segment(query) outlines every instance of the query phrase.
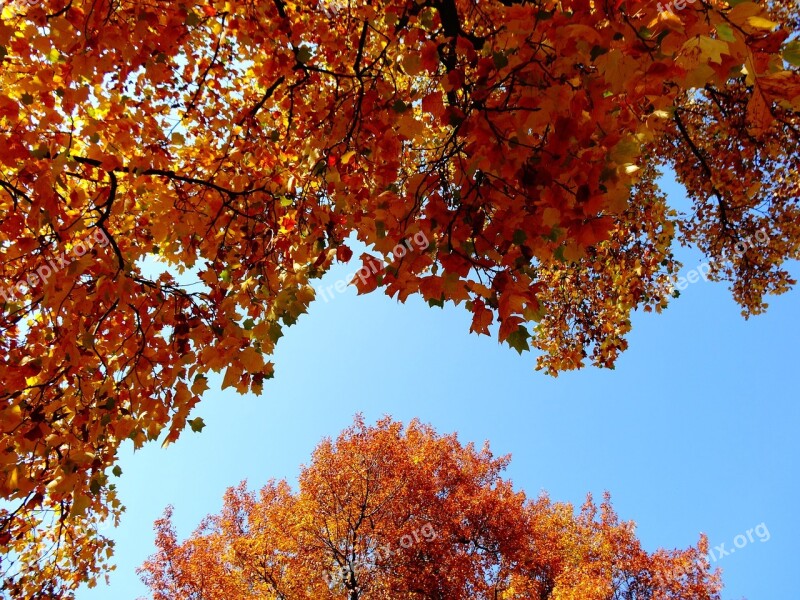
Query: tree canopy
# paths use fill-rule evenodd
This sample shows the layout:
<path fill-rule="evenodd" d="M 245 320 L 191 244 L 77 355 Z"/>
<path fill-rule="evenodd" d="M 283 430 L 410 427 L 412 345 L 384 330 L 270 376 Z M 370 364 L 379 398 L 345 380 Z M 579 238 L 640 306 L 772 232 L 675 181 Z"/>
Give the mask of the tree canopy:
<path fill-rule="evenodd" d="M 720 598 L 718 574 L 709 572 L 706 539 L 688 550 L 645 552 L 635 536 L 633 523 L 619 521 L 607 498 L 599 507 L 589 498 L 577 515 L 569 504 L 553 503 L 545 496 L 530 500 L 501 476 L 510 457 L 494 457 L 486 444 L 482 449 L 461 445 L 454 435 L 438 435 L 432 428 L 414 421 L 407 427 L 386 417 L 374 426 L 366 426 L 360 418 L 334 441 L 325 440 L 316 448 L 309 465 L 301 469 L 297 492 L 284 481 L 271 481 L 258 494 L 248 491 L 244 483 L 227 491 L 221 513 L 208 517 L 191 537 L 180 543 L 171 522 L 171 508 L 156 524 L 158 550 L 139 571 L 156 600 L 335 600 L 394 600 L 401 598 L 462 600 L 561 599 L 599 600 L 634 598 L 711 600 Z"/>
<path fill-rule="evenodd" d="M 745 315 L 765 309 L 765 294 L 785 292 L 793 283 L 783 263 L 798 256 L 800 50 L 797 0 L 766 2 L 698 0 L 678 10 L 639 0 L 374 0 L 293 2 L 286 0 L 5 0 L 0 15 L 0 451 L 0 545 L 3 588 L 21 597 L 33 590 L 68 590 L 102 572 L 111 542 L 96 531 L 96 520 L 120 516 L 113 483 L 117 450 L 123 442 L 174 441 L 186 426 L 202 429 L 202 421 L 189 418 L 212 373 L 224 373 L 223 386 L 258 393 L 274 370 L 269 358 L 284 328 L 295 322 L 315 297 L 312 283 L 338 261 L 352 259 L 351 238 L 367 245 L 355 283 L 361 294 L 379 289 L 402 301 L 417 294 L 432 305 L 459 304 L 472 313 L 472 332 L 494 335 L 518 351 L 535 349 L 539 368 L 553 374 L 590 363 L 610 367 L 625 347 L 632 310 L 661 311 L 675 293 L 675 243 L 693 243 L 714 260 L 710 278 L 728 280 Z M 661 168 L 671 168 L 687 190 L 692 206 L 681 214 L 668 205 L 656 182 Z"/>

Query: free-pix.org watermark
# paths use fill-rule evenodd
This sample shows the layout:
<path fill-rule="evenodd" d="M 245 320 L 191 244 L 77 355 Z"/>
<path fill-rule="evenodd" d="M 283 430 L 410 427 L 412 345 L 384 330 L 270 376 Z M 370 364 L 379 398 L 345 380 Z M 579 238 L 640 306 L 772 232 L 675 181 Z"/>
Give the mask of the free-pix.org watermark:
<path fill-rule="evenodd" d="M 430 542 L 438 536 L 431 522 L 426 524 L 399 538 L 398 543 L 401 549 L 409 549 L 416 543 L 421 541 Z M 336 567 L 331 574 L 325 574 L 324 577 L 329 585 L 336 586 L 348 581 L 356 572 L 360 565 L 356 562 L 347 561 L 349 563 Z M 390 558 L 401 551 L 400 549 L 391 547 L 387 544 L 375 549 L 371 560 L 376 562 Z"/>
<path fill-rule="evenodd" d="M 34 271 L 30 271 L 24 279 L 9 287 L 0 286 L 0 296 L 8 303 L 16 301 L 19 296 L 24 296 L 28 289 L 32 289 L 40 283 L 45 284 L 54 275 L 70 265 L 73 261 L 89 252 L 96 244 L 103 248 L 109 244 L 109 240 L 103 230 L 96 228 L 92 233 L 84 239 L 77 242 L 72 246 L 69 252 L 63 252 L 39 267 Z"/>
<path fill-rule="evenodd" d="M 688 271 L 685 276 L 679 277 L 676 283 L 675 288 L 681 291 L 685 290 L 691 284 L 696 283 L 701 279 L 708 282 L 708 276 L 712 271 L 716 271 L 721 265 L 721 261 L 711 259 Z M 747 249 L 755 247 L 755 243 L 764 244 L 770 239 L 766 231 L 763 227 L 757 231 L 754 236 L 749 236 L 734 244 L 734 251 L 737 257 L 743 256 Z"/>
<path fill-rule="evenodd" d="M 700 559 L 699 563 L 682 563 L 674 564 L 665 571 L 656 572 L 656 580 L 660 586 L 669 586 L 675 581 L 684 578 L 692 578 L 701 570 L 707 567 L 714 567 L 717 562 L 730 555 L 752 544 L 757 540 L 762 543 L 769 541 L 771 537 L 769 530 L 765 522 L 761 523 L 733 537 L 732 547 L 728 546 L 727 542 L 720 543 L 709 549 L 705 555 Z"/>
<path fill-rule="evenodd" d="M 769 541 L 771 535 L 764 521 L 753 528 L 748 529 L 745 533 L 737 534 L 733 539 L 733 546 L 726 548 L 726 542 L 721 543 L 708 552 L 708 557 L 710 562 L 714 562 L 736 552 L 736 550 L 745 548 L 748 544 L 752 544 L 756 539 L 762 543 Z"/>
<path fill-rule="evenodd" d="M 674 14 L 672 7 L 679 11 L 685 9 L 688 4 L 692 4 L 697 0 L 673 0 L 675 1 L 666 2 L 663 6 L 659 1 L 657 4 L 657 8 L 659 13 L 666 12 L 664 11 Z"/>
<path fill-rule="evenodd" d="M 377 272 L 380 261 L 374 259 L 369 261 L 370 263 L 369 267 L 363 266 L 357 271 L 349 274 L 332 284 L 325 287 L 315 288 L 316 296 L 324 299 L 326 303 L 335 296 L 334 290 L 336 294 L 343 294 L 357 275 L 362 284 L 366 284 L 368 278 Z M 392 255 L 398 260 L 405 256 L 408 252 L 413 250 L 415 245 L 418 249 L 424 249 L 428 247 L 429 241 L 424 232 L 421 231 L 414 234 L 412 238 L 405 240 L 404 244 L 398 244 L 392 251 Z"/>

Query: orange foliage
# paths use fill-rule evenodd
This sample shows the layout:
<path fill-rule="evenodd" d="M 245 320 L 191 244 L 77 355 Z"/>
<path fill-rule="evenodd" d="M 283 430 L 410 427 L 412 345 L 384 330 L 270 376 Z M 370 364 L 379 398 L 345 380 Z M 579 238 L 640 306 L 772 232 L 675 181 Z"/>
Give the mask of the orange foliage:
<path fill-rule="evenodd" d="M 754 2 L 699 1 L 673 15 L 639 0 L 353 0 L 37 0 L 5 0 L 0 9 L 0 496 L 0 546 L 4 586 L 22 596 L 52 584 L 68 590 L 99 573 L 110 542 L 96 532 L 96 521 L 119 515 L 111 472 L 120 444 L 176 439 L 187 424 L 200 430 L 203 421 L 188 419 L 211 373 L 224 373 L 224 387 L 259 393 L 274 367 L 268 359 L 284 327 L 293 324 L 315 297 L 311 282 L 351 254 L 343 245 L 352 236 L 369 246 L 364 264 L 388 263 L 360 282 L 359 292 L 381 289 L 400 300 L 417 293 L 433 305 L 460 304 L 473 313 L 472 331 L 491 334 L 518 350 L 539 350 L 538 366 L 551 374 L 591 363 L 610 367 L 625 348 L 632 310 L 660 311 L 668 304 L 677 267 L 671 249 L 677 235 L 718 259 L 715 277 L 732 280 L 734 294 L 746 313 L 763 311 L 765 293 L 781 293 L 794 284 L 781 263 L 798 255 L 798 181 L 800 85 L 796 0 Z M 672 166 L 692 197 L 693 211 L 679 217 L 655 186 L 659 165 Z M 763 228 L 769 240 L 738 256 L 735 245 Z"/>
<path fill-rule="evenodd" d="M 158 552 L 139 570 L 156 600 L 278 600 L 358 600 L 412 598 L 460 600 L 537 599 L 608 600 L 612 598 L 719 599 L 719 577 L 709 572 L 704 538 L 698 546 L 681 551 L 645 553 L 635 536 L 633 523 L 620 522 L 607 500 L 598 507 L 589 498 L 577 515 L 569 504 L 553 503 L 545 496 L 530 501 L 501 476 L 510 458 L 493 456 L 487 447 L 462 446 L 453 435 L 443 436 L 414 420 L 407 428 L 387 418 L 370 428 L 359 419 L 334 442 L 326 440 L 315 450 L 310 464 L 301 471 L 298 490 L 294 493 L 285 481 L 271 482 L 257 494 L 248 491 L 244 483 L 226 492 L 222 513 L 210 517 L 185 541 L 179 543 L 171 523 L 171 508 L 156 524 Z"/>

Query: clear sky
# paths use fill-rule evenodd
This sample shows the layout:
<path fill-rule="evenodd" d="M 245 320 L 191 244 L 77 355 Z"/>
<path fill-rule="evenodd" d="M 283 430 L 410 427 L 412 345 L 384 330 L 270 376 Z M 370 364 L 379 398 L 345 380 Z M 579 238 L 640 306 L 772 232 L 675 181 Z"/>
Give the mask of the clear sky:
<path fill-rule="evenodd" d="M 386 414 L 406 422 L 417 416 L 443 433 L 457 431 L 462 442 L 489 440 L 495 454 L 513 454 L 508 476 L 531 497 L 545 489 L 553 499 L 581 504 L 589 491 L 598 499 L 608 489 L 620 518 L 637 522 L 637 531 L 646 549 L 684 547 L 696 543 L 700 532 L 708 534 L 712 549 L 723 543 L 728 554 L 713 564 L 724 568 L 724 600 L 797 598 L 795 567 L 800 521 L 797 515 L 800 407 L 797 390 L 800 290 L 771 299 L 768 314 L 744 321 L 724 284 L 700 281 L 689 286 L 662 315 L 636 313 L 629 346 L 614 371 L 590 368 L 552 378 L 534 370 L 535 354 L 521 355 L 487 337 L 469 334 L 470 316 L 462 307 L 430 308 L 417 297 L 402 305 L 380 293 L 358 297 L 352 288 L 326 302 L 318 299 L 280 341 L 275 355 L 276 377 L 265 383 L 262 397 L 242 397 L 229 390 L 220 393 L 218 378 L 191 416 L 201 416 L 208 426 L 199 434 L 187 431 L 177 443 L 163 451 L 156 442 L 135 453 L 128 446 L 121 457 L 120 497 L 127 508 L 122 525 L 115 531 L 117 571 L 111 575 L 111 585 L 78 592 L 78 600 L 130 600 L 147 594 L 134 571 L 154 549 L 153 521 L 172 503 L 180 537 L 188 535 L 205 515 L 220 510 L 224 489 L 246 478 L 255 489 L 271 478 L 286 478 L 292 483 L 321 437 L 337 435 L 361 411 L 370 423 Z M 681 251 L 685 272 L 702 262 L 698 253 Z M 323 281 L 330 285 L 354 268 L 338 265 Z"/>

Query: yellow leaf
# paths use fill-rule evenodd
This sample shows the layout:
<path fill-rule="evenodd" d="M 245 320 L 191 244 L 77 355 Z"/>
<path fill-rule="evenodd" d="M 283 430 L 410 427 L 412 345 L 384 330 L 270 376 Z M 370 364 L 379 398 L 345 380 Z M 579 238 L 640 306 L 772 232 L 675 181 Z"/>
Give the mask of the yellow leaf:
<path fill-rule="evenodd" d="M 251 346 L 248 347 L 240 354 L 239 359 L 241 363 L 248 372 L 253 373 L 259 372 L 263 367 L 264 362 L 262 354 Z"/>
<path fill-rule="evenodd" d="M 701 56 L 706 58 L 711 62 L 722 64 L 722 54 L 728 54 L 729 48 L 728 43 L 721 40 L 714 39 L 708 36 L 699 36 L 698 43 L 698 47 L 700 48 Z"/>
<path fill-rule="evenodd" d="M 352 158 L 356 153 L 356 152 L 352 150 L 347 152 L 342 156 L 341 161 L 342 164 L 348 164 Z"/>
<path fill-rule="evenodd" d="M 543 212 L 542 221 L 544 225 L 549 227 L 553 227 L 560 224 L 560 212 L 557 208 L 547 207 Z"/>
<path fill-rule="evenodd" d="M 237 385 L 241 377 L 241 369 L 234 365 L 232 365 L 227 367 L 226 371 L 221 388 L 221 389 L 225 389 L 228 387 L 232 387 Z"/>
<path fill-rule="evenodd" d="M 202 375 L 198 375 L 195 379 L 192 385 L 191 392 L 196 395 L 200 395 L 209 388 L 208 381 L 206 377 Z"/>
<path fill-rule="evenodd" d="M 715 72 L 713 68 L 707 64 L 700 64 L 686 75 L 685 81 L 688 88 L 702 88 L 715 77 Z"/>
<path fill-rule="evenodd" d="M 18 467 L 15 467 L 8 473 L 6 485 L 7 489 L 13 491 L 18 488 Z"/>
<path fill-rule="evenodd" d="M 747 18 L 747 23 L 752 27 L 758 29 L 762 29 L 771 30 L 777 27 L 778 23 L 774 22 L 762 17 L 758 16 L 752 16 Z"/>
<path fill-rule="evenodd" d="M 71 517 L 85 515 L 87 508 L 91 505 L 91 501 L 88 496 L 81 494 L 76 494 L 74 499 L 72 505 L 69 515 Z"/>

